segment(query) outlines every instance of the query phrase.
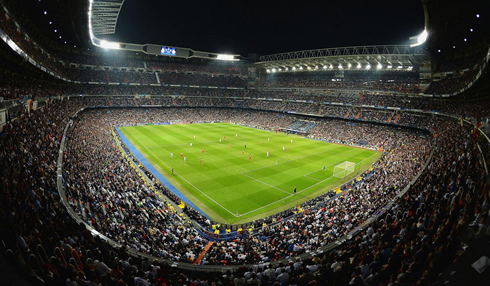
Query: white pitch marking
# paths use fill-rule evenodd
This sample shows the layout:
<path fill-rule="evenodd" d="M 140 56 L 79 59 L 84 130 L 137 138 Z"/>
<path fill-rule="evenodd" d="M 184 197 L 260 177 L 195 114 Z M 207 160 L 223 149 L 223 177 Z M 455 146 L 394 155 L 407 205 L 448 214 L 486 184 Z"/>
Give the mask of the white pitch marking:
<path fill-rule="evenodd" d="M 272 188 L 276 189 L 285 193 L 289 195 L 292 193 L 288 192 L 276 187 L 262 181 L 248 175 L 244 173 L 240 173 L 243 175 L 254 180 L 259 182 Z"/>

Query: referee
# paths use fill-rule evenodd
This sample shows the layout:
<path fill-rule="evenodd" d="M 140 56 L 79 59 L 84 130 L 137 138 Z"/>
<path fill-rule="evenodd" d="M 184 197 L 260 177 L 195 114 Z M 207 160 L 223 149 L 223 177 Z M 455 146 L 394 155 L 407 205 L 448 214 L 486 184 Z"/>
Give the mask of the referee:
<path fill-rule="evenodd" d="M 294 195 L 296 195 L 297 189 L 295 185 L 294 191 Z"/>

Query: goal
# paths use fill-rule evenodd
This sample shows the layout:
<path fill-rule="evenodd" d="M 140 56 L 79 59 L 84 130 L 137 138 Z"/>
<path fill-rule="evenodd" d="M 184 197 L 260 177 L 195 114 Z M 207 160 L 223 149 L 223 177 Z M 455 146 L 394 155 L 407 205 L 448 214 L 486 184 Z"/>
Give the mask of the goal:
<path fill-rule="evenodd" d="M 339 178 L 343 178 L 354 172 L 355 170 L 356 163 L 347 161 L 345 161 L 341 163 L 335 166 L 334 165 L 333 176 Z"/>

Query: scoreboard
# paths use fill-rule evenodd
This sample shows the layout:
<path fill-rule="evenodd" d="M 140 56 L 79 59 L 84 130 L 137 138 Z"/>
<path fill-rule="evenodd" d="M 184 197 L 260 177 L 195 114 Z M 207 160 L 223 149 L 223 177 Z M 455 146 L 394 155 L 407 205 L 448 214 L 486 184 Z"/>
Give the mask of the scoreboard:
<path fill-rule="evenodd" d="M 160 52 L 162 55 L 175 56 L 176 54 L 176 48 L 172 47 L 168 47 L 164 46 L 165 47 L 162 47 Z"/>

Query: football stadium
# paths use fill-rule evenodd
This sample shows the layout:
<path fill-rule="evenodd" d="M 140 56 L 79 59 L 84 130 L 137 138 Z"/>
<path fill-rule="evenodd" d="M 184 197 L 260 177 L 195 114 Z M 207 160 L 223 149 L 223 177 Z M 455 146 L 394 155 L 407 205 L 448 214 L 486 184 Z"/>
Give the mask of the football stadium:
<path fill-rule="evenodd" d="M 488 285 L 490 278 L 490 177 L 487 171 L 490 163 L 490 78 L 487 66 L 490 59 L 490 2 L 479 0 L 458 1 L 452 0 L 317 2 L 295 3 L 242 1 L 30 0 L 0 0 L 0 241 L 1 285 L 301 285 Z"/>

